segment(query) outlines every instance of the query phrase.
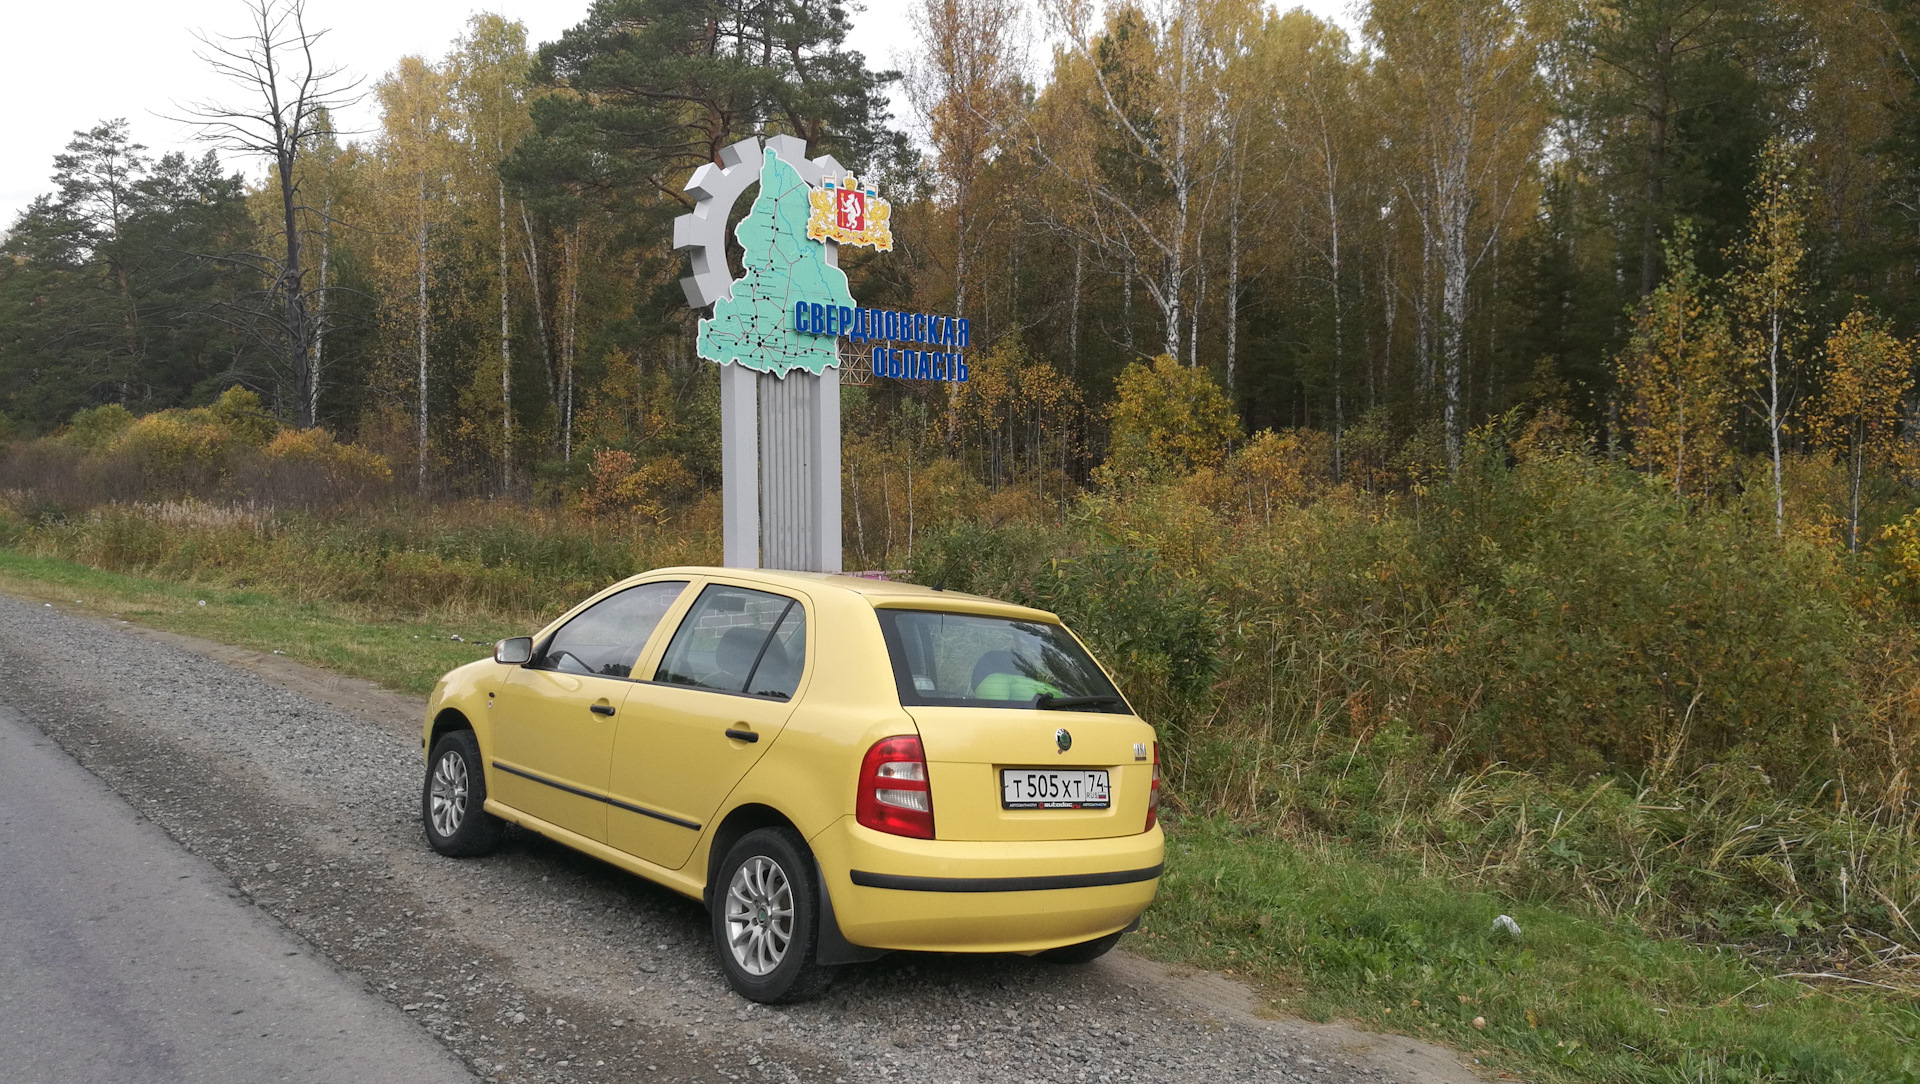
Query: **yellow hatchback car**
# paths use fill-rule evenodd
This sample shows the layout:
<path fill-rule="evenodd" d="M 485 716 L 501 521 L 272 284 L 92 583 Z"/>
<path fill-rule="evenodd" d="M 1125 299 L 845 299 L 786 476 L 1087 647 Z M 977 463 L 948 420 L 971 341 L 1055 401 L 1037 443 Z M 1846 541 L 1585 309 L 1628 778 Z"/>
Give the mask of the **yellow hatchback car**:
<path fill-rule="evenodd" d="M 835 967 L 897 950 L 1036 953 L 1061 962 L 1088 962 L 1111 947 L 1151 902 L 1163 864 L 1156 739 L 1084 646 L 1053 614 L 973 595 L 837 575 L 690 567 L 646 572 L 593 596 L 535 636 L 500 641 L 493 656 L 451 671 L 435 686 L 425 721 L 422 815 L 428 842 L 445 856 L 476 856 L 494 849 L 509 821 L 706 903 L 719 962 L 736 991 L 760 1002 L 799 1001 L 825 990 Z"/>

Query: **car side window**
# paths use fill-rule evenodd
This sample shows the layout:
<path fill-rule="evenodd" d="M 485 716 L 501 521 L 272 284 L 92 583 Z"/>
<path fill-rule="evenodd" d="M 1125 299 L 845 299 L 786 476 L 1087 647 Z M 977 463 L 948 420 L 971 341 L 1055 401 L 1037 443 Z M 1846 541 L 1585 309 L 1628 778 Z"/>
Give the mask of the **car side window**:
<path fill-rule="evenodd" d="M 628 678 L 649 637 L 687 585 L 687 581 L 666 581 L 636 586 L 603 599 L 568 621 L 553 637 L 536 665 L 540 668 L 569 673 Z"/>
<path fill-rule="evenodd" d="M 804 650 L 804 618 L 801 606 L 793 599 L 765 592 L 715 583 L 705 588 L 675 633 L 653 680 L 734 693 L 746 692 L 750 679 L 770 690 L 763 694 L 785 699 L 797 685 L 802 655 L 790 654 L 792 645 Z M 764 680 L 756 675 L 766 667 Z M 800 615 L 797 620 L 788 620 L 790 614 Z"/>

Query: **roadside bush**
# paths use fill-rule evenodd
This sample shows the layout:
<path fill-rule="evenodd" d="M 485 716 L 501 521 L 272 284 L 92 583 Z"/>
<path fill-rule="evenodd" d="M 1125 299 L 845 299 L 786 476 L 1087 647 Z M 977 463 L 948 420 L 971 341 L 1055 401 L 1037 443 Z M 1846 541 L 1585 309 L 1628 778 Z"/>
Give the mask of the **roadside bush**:
<path fill-rule="evenodd" d="M 1728 758 L 1759 764 L 1785 786 L 1816 783 L 1837 768 L 1831 728 L 1858 713 L 1846 654 L 1855 637 L 1833 551 L 1773 536 L 1739 515 L 1686 505 L 1662 487 L 1579 454 L 1550 456 L 1507 467 L 1499 447 L 1489 442 L 1462 472 L 1458 484 L 1438 491 L 1422 531 L 1430 557 L 1421 577 L 1472 603 L 1474 632 L 1462 647 L 1473 661 L 1458 677 L 1478 694 L 1477 719 L 1466 732 L 1452 722 L 1429 730 L 1444 742 L 1462 738 L 1483 762 L 1503 760 L 1574 774 L 1655 768 L 1683 772 Z"/>
<path fill-rule="evenodd" d="M 77 412 L 60 438 L 64 443 L 88 452 L 95 452 L 103 449 L 134 423 L 135 417 L 125 406 L 115 403 Z"/>
<path fill-rule="evenodd" d="M 165 411 L 140 418 L 113 440 L 91 467 L 105 480 L 107 489 L 120 499 L 173 499 L 223 491 L 232 469 L 232 454 L 238 442 L 235 433 L 202 411 Z"/>
<path fill-rule="evenodd" d="M 338 443 L 328 431 L 316 429 L 282 431 L 266 442 L 244 488 L 258 500 L 271 504 L 305 507 L 325 506 L 356 502 L 384 489 L 393 477 L 387 458 L 357 445 Z"/>
<path fill-rule="evenodd" d="M 620 514 L 637 515 L 657 524 L 670 518 L 674 509 L 683 503 L 695 488 L 695 480 L 677 457 L 659 454 L 641 463 L 632 453 L 617 449 L 605 449 L 595 453 L 589 483 L 582 495 L 581 506 L 595 515 Z"/>
<path fill-rule="evenodd" d="M 1240 427 L 1229 400 L 1205 369 L 1185 366 L 1171 356 L 1161 355 L 1148 364 L 1130 363 L 1117 380 L 1115 402 L 1111 408 L 1112 428 L 1107 458 L 1096 474 L 1110 483 L 1133 477 L 1161 478 L 1220 465 Z"/>

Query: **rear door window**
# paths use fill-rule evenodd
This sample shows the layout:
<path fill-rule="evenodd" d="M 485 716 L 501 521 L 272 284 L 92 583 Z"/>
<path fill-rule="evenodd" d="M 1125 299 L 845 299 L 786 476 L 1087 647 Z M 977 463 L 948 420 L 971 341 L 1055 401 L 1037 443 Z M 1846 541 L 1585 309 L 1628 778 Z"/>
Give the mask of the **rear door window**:
<path fill-rule="evenodd" d="M 1127 713 L 1129 709 L 1107 677 L 1081 645 L 1060 625 L 977 615 L 884 609 L 877 611 L 890 650 L 901 704 L 1015 708 L 1042 706 L 1041 698 L 1070 701 L 1076 709 Z"/>
<path fill-rule="evenodd" d="M 705 588 L 677 629 L 653 680 L 739 694 L 744 693 L 782 700 L 790 698 L 797 687 L 804 659 L 805 641 L 804 609 L 793 598 L 730 585 L 714 584 Z"/>
<path fill-rule="evenodd" d="M 536 666 L 540 668 L 570 673 L 626 678 L 658 624 L 686 588 L 687 580 L 647 583 L 617 593 L 599 601 L 570 620 L 550 640 Z"/>

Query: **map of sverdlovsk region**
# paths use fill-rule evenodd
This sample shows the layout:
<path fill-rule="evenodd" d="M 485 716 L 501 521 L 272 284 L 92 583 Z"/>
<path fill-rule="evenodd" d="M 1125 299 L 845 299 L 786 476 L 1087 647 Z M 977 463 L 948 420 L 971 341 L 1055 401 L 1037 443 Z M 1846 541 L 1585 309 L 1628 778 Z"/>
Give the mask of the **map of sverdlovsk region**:
<path fill-rule="evenodd" d="M 838 362 L 835 337 L 794 331 L 791 315 L 795 302 L 854 307 L 845 273 L 826 263 L 826 245 L 808 240 L 809 188 L 796 171 L 769 149 L 764 152 L 759 191 L 749 213 L 734 231 L 743 249 L 744 274 L 714 306 L 714 316 L 700 321 L 697 351 L 702 358 L 722 364 L 731 362 L 780 376 L 795 368 L 818 374 Z"/>

